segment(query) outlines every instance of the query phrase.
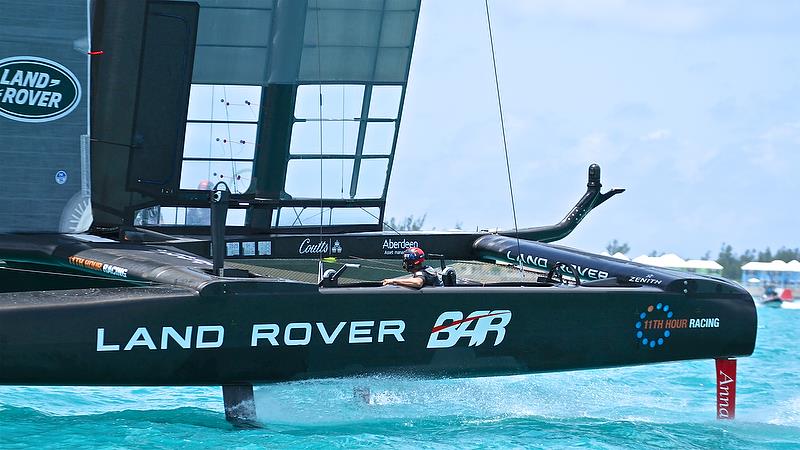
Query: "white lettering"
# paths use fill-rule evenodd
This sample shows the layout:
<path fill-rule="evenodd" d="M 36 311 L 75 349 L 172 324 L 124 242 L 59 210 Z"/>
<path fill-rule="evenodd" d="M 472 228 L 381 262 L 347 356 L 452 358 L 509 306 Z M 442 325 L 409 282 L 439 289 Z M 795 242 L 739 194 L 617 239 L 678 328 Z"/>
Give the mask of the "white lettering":
<path fill-rule="evenodd" d="M 511 312 L 507 310 L 505 311 L 493 311 L 486 317 L 479 318 L 477 322 L 470 338 L 469 346 L 477 346 L 482 344 L 485 340 L 489 332 L 496 332 L 496 337 L 493 346 L 496 346 L 504 340 L 505 334 L 505 327 L 511 319 Z M 477 317 L 480 315 L 476 313 L 472 313 L 468 318 Z M 498 315 L 491 315 L 493 314 L 500 314 Z"/>
<path fill-rule="evenodd" d="M 332 344 L 345 326 L 346 322 L 340 322 L 334 330 L 332 334 L 328 334 L 326 329 L 323 323 L 317 321 L 316 325 L 325 344 Z"/>
<path fill-rule="evenodd" d="M 13 99 L 16 93 L 16 89 L 14 88 L 6 88 L 4 95 L 2 99 L 2 103 L 9 103 L 14 100 Z"/>
<path fill-rule="evenodd" d="M 328 243 L 324 241 L 320 241 L 315 244 L 311 244 L 311 238 L 306 238 L 300 245 L 298 252 L 301 254 L 313 254 L 324 253 L 328 252 Z"/>
<path fill-rule="evenodd" d="M 21 70 L 17 70 L 11 80 L 10 85 L 24 86 L 23 85 L 23 73 Z"/>
<path fill-rule="evenodd" d="M 6 85 L 10 85 L 10 81 L 7 78 L 9 73 L 9 69 L 4 69 L 3 72 L 2 77 L 0 77 L 0 84 Z"/>
<path fill-rule="evenodd" d="M 420 245 L 418 241 L 414 240 L 408 240 L 404 238 L 401 240 L 385 239 L 382 246 L 385 255 L 397 254 L 409 247 L 419 247 Z"/>
<path fill-rule="evenodd" d="M 493 311 L 475 311 L 469 314 L 465 320 L 461 311 L 449 311 L 441 314 L 432 329 L 427 348 L 446 348 L 454 346 L 461 338 L 469 337 L 468 346 L 479 346 L 486 340 L 489 332 L 496 332 L 494 346 L 498 345 L 505 339 L 505 326 L 510 322 L 512 314 L 510 310 L 495 310 Z"/>
<path fill-rule="evenodd" d="M 258 345 L 258 340 L 263 339 L 269 340 L 270 344 L 274 346 L 278 346 L 279 345 L 276 338 L 279 332 L 279 327 L 275 324 L 257 324 L 253 325 L 253 329 L 251 337 L 251 346 L 254 347 Z"/>
<path fill-rule="evenodd" d="M 128 269 L 108 264 L 103 264 L 102 269 L 103 272 L 112 275 L 127 278 Z"/>
<path fill-rule="evenodd" d="M 404 338 L 402 337 L 402 333 L 405 328 L 405 323 L 401 320 L 391 320 L 387 321 L 382 321 L 379 323 L 378 338 L 378 342 L 380 343 L 384 342 L 385 336 L 391 335 L 394 336 L 397 342 L 404 342 Z"/>
<path fill-rule="evenodd" d="M 196 343 L 195 348 L 217 348 L 221 346 L 223 342 L 224 338 L 224 328 L 221 326 L 198 326 L 197 329 Z M 212 341 L 205 341 L 205 334 L 208 332 L 213 332 L 217 334 L 216 340 Z"/>
<path fill-rule="evenodd" d="M 47 91 L 43 91 L 45 92 L 41 92 L 41 96 L 36 106 L 43 107 L 47 107 L 47 103 L 52 93 L 53 92 Z"/>
<path fill-rule="evenodd" d="M 24 77 L 23 86 L 32 87 L 34 87 L 38 78 L 39 73 L 37 72 L 26 72 Z"/>
<path fill-rule="evenodd" d="M 59 108 L 59 103 L 62 97 L 61 93 L 54 92 L 47 106 L 47 107 L 52 108 Z"/>
<path fill-rule="evenodd" d="M 19 91 L 18 89 L 15 99 L 14 98 L 15 103 L 22 105 L 22 104 L 26 103 L 27 100 L 29 95 L 29 90 L 25 89 L 20 89 Z"/>
<path fill-rule="evenodd" d="M 40 73 L 37 81 L 34 87 L 40 89 L 45 87 L 49 85 L 50 83 L 50 76 L 46 73 Z"/>
<path fill-rule="evenodd" d="M 702 318 L 698 319 L 689 319 L 689 328 L 718 328 L 720 323 L 719 318 Z"/>
<path fill-rule="evenodd" d="M 534 267 L 547 268 L 548 266 L 548 259 L 546 258 L 533 255 L 529 255 L 521 254 L 515 258 L 510 250 L 506 253 L 506 258 L 511 261 L 515 261 L 518 263 Z"/>
<path fill-rule="evenodd" d="M 725 407 L 726 409 L 729 405 L 729 387 L 727 386 L 720 386 L 720 394 L 718 404 L 721 407 Z"/>
<path fill-rule="evenodd" d="M 371 331 L 371 327 L 374 326 L 374 321 L 356 321 L 350 323 L 349 343 L 372 343 Z"/>
<path fill-rule="evenodd" d="M 734 382 L 734 379 L 727 375 L 725 372 L 721 371 L 720 370 L 720 375 L 724 376 L 725 377 L 724 380 L 719 382 L 720 385 L 725 385 L 729 383 Z"/>
<path fill-rule="evenodd" d="M 105 328 L 97 328 L 97 351 L 119 351 L 120 346 L 116 344 L 109 345 L 104 343 L 104 338 Z M 3 77 L 5 78 L 5 73 Z M 6 71 L 7 74 L 7 68 Z"/>
<path fill-rule="evenodd" d="M 289 346 L 300 345 L 306 345 L 310 342 L 311 336 L 311 332 L 312 328 L 310 323 L 291 323 L 287 325 L 284 331 L 284 341 L 285 345 Z M 295 339 L 291 338 L 291 332 L 296 329 L 304 331 L 303 336 L 299 339 Z"/>
<path fill-rule="evenodd" d="M 641 284 L 645 284 L 660 285 L 663 281 L 659 279 L 653 278 L 652 279 L 652 275 L 648 275 L 650 276 L 644 277 L 630 276 L 628 282 Z"/>
<path fill-rule="evenodd" d="M 168 348 L 168 341 L 170 337 L 182 348 L 186 349 L 191 348 L 192 334 L 192 326 L 187 326 L 184 335 L 179 334 L 173 327 L 162 327 L 161 343 L 160 347 L 162 350 Z"/>
<path fill-rule="evenodd" d="M 463 313 L 459 311 L 449 311 L 441 314 L 436 321 L 428 343 L 427 348 L 445 348 L 452 347 L 458 340 L 461 336 L 458 332 L 457 328 L 452 328 L 453 324 L 461 322 L 463 318 Z M 451 322 L 450 327 L 445 327 L 444 324 L 447 320 Z"/>
<path fill-rule="evenodd" d="M 145 327 L 139 327 L 134 333 L 126 345 L 123 350 L 127 351 L 131 350 L 134 346 L 145 346 L 152 351 L 157 349 L 149 333 Z"/>
<path fill-rule="evenodd" d="M 581 278 L 592 279 L 603 279 L 609 277 L 607 272 L 592 268 L 588 268 L 577 265 L 573 265 Z M 566 264 L 559 265 L 559 270 L 566 275 L 574 276 L 573 272 L 570 266 Z"/>
<path fill-rule="evenodd" d="M 32 91 L 32 93 L 29 97 L 29 98 L 27 102 L 29 105 L 34 105 L 39 99 L 41 97 L 42 91 Z"/>

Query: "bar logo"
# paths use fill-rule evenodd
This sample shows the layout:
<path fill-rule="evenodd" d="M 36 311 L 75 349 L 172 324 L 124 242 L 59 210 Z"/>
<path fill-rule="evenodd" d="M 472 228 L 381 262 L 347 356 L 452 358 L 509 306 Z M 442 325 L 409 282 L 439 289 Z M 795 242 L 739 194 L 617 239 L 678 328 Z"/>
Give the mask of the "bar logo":
<path fill-rule="evenodd" d="M 31 56 L 17 56 L 0 60 L 0 115 L 9 119 L 22 122 L 46 122 L 59 119 L 71 113 L 80 102 L 81 92 L 79 80 L 71 71 L 59 63 L 43 58 Z"/>
<path fill-rule="evenodd" d="M 493 346 L 499 345 L 504 339 L 506 332 L 505 328 L 511 320 L 512 314 L 511 310 L 485 310 L 472 312 L 465 318 L 461 311 L 451 311 L 443 312 L 437 319 L 431 331 L 427 348 L 449 348 L 454 346 L 463 338 L 468 341 L 467 346 L 473 347 L 483 344 L 491 333 L 494 337 Z"/>

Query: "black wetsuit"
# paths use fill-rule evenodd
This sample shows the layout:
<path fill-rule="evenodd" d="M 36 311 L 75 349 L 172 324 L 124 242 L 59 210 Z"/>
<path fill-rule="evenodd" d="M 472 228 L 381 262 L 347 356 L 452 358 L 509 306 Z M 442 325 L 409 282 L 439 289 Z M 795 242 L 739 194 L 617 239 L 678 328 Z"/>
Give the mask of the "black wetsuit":
<path fill-rule="evenodd" d="M 428 286 L 441 286 L 442 283 L 435 271 L 429 266 L 422 266 L 419 270 L 415 271 L 412 275 L 413 278 L 423 278 L 423 287 Z"/>

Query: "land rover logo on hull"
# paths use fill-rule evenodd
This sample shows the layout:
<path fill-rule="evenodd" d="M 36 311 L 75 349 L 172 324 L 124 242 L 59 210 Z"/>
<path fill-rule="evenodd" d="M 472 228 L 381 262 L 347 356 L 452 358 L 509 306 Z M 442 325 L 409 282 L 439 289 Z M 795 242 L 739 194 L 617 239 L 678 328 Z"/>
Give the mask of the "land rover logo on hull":
<path fill-rule="evenodd" d="M 56 120 L 71 113 L 80 102 L 81 92 L 80 84 L 77 78 L 70 70 L 58 63 L 47 59 L 31 56 L 17 56 L 0 60 L 0 115 L 12 120 L 24 122 L 44 122 Z"/>

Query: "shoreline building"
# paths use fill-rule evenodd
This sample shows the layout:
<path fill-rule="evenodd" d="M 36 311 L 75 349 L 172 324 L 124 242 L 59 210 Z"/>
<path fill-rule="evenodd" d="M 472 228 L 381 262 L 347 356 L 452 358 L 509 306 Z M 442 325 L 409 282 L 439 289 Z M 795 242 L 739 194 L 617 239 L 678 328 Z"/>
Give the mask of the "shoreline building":
<path fill-rule="evenodd" d="M 800 289 L 800 262 L 794 260 L 787 262 L 780 260 L 774 260 L 770 262 L 753 261 L 741 266 L 742 272 L 741 282 L 744 287 L 760 287 L 765 288 L 769 286 L 779 288 L 789 289 L 793 291 Z"/>
<path fill-rule="evenodd" d="M 699 274 L 717 276 L 721 276 L 723 268 L 720 264 L 715 261 L 709 260 L 693 259 L 685 260 L 679 256 L 673 253 L 670 253 L 659 256 L 652 256 L 642 255 L 633 259 L 634 262 L 660 267 L 676 269 Z"/>

